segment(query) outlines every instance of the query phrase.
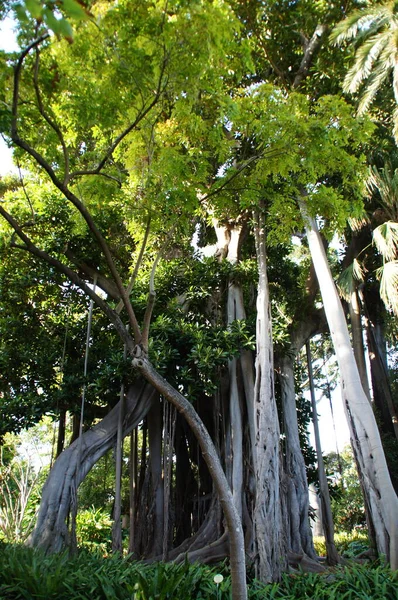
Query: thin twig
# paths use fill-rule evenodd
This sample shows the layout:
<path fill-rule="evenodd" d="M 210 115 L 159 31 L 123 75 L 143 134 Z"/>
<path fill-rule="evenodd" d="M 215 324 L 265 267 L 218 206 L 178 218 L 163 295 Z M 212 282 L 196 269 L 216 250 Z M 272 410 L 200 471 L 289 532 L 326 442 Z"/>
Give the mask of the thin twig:
<path fill-rule="evenodd" d="M 167 86 L 167 79 L 163 86 L 163 80 L 167 63 L 167 58 L 164 58 L 155 95 L 153 99 L 147 107 L 142 109 L 133 122 L 121 132 L 117 138 L 116 138 L 99 163 L 96 168 L 86 171 L 78 171 L 70 175 L 69 179 L 73 178 L 79 175 L 99 174 L 110 158 L 117 147 L 121 142 L 130 132 L 134 130 L 150 111 L 157 103 Z"/>
<path fill-rule="evenodd" d="M 45 111 L 41 96 L 38 80 L 39 69 L 40 59 L 40 53 L 38 47 L 36 47 L 36 57 L 34 71 L 34 85 L 39 111 L 40 113 L 45 120 L 54 131 L 56 134 L 61 144 L 63 152 L 65 169 L 64 174 L 64 182 L 68 182 L 69 170 L 69 155 L 62 132 L 58 125 Z"/>
<path fill-rule="evenodd" d="M 142 262 L 143 257 L 146 247 L 150 231 L 151 218 L 149 215 L 148 219 L 143 241 L 140 250 L 135 266 L 126 290 L 126 295 L 130 296 L 132 290 L 140 267 Z M 119 315 L 123 307 L 123 302 L 121 301 L 117 304 L 116 311 Z"/>
<path fill-rule="evenodd" d="M 169 243 L 171 237 L 177 225 L 174 225 L 169 232 L 165 242 L 156 257 L 152 267 L 149 285 L 149 294 L 143 322 L 141 345 L 144 352 L 148 352 L 150 324 L 156 296 L 155 285 L 155 273 L 159 262 Z"/>
<path fill-rule="evenodd" d="M 19 176 L 23 191 L 30 208 L 32 216 L 33 224 L 35 221 L 35 214 L 33 205 L 30 199 L 26 189 L 20 166 L 19 161 L 17 161 L 17 166 L 19 174 Z"/>
<path fill-rule="evenodd" d="M 267 154 L 263 153 L 251 157 L 244 163 L 222 184 L 216 189 L 210 192 L 204 196 L 200 198 L 201 202 L 202 202 L 215 195 L 219 193 L 229 184 L 254 162 L 263 158 L 266 156 L 271 157 L 275 157 L 284 153 L 281 151 L 271 151 Z"/>

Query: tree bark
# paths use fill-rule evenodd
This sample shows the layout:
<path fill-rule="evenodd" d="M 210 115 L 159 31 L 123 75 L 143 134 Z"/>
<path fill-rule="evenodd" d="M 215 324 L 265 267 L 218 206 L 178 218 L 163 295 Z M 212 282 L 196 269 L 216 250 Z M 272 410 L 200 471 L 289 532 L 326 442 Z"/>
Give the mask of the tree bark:
<path fill-rule="evenodd" d="M 371 402 L 370 388 L 367 373 L 365 357 L 365 352 L 363 340 L 363 335 L 361 317 L 361 310 L 357 290 L 354 290 L 351 295 L 349 303 L 349 310 L 351 325 L 351 330 L 354 354 L 357 364 L 362 386 L 365 393 L 368 398 L 369 402 Z"/>
<path fill-rule="evenodd" d="M 289 524 L 288 537 L 288 549 L 295 553 L 306 553 L 310 558 L 317 559 L 313 544 L 311 527 L 309 521 L 309 494 L 305 463 L 300 444 L 295 396 L 294 375 L 294 369 L 295 349 L 291 346 L 288 351 L 279 362 L 279 374 L 281 390 L 284 425 L 286 439 L 285 460 L 285 473 L 288 480 L 287 516 Z"/>
<path fill-rule="evenodd" d="M 232 494 L 224 473 L 215 447 L 207 431 L 190 402 L 157 373 L 150 363 L 141 353 L 141 349 L 137 346 L 136 350 L 137 354 L 133 361 L 133 365 L 142 375 L 151 384 L 168 400 L 174 405 L 179 413 L 183 415 L 193 432 L 201 448 L 204 459 L 210 472 L 223 509 L 228 529 L 230 544 L 230 554 L 232 589 L 232 600 L 247 600 L 244 540 L 242 525 L 233 500 Z"/>
<path fill-rule="evenodd" d="M 115 495 L 112 534 L 112 551 L 115 552 L 122 553 L 122 539 L 121 506 L 122 500 L 121 496 L 122 478 L 123 445 L 123 429 L 124 407 L 124 383 L 121 387 L 119 406 L 119 411 L 117 429 L 115 460 Z"/>
<path fill-rule="evenodd" d="M 59 552 L 69 543 L 69 536 L 66 521 L 69 513 L 72 495 L 76 493 L 78 486 L 93 466 L 116 442 L 119 408 L 119 402 L 100 423 L 82 435 L 81 441 L 77 440 L 60 454 L 54 465 L 43 488 L 39 512 L 35 528 L 28 541 L 28 545 L 40 548 L 46 552 Z M 125 415 L 123 423 L 123 436 L 127 435 L 144 418 L 151 406 L 154 391 L 152 387 L 142 380 L 131 386 L 127 394 Z M 78 451 L 81 443 L 81 452 Z M 80 463 L 77 462 L 80 454 Z"/>
<path fill-rule="evenodd" d="M 151 493 L 154 517 L 153 520 L 152 542 L 149 556 L 155 556 L 161 554 L 163 545 L 164 515 L 163 511 L 164 497 L 164 492 L 162 474 L 162 430 L 163 424 L 162 407 L 159 400 L 153 404 L 148 414 L 147 420 L 148 426 L 149 451 L 151 478 Z"/>
<path fill-rule="evenodd" d="M 254 395 L 254 414 L 255 434 L 254 469 L 256 489 L 253 516 L 255 535 L 255 558 L 256 577 L 262 581 L 278 580 L 286 562 L 286 540 L 284 536 L 280 494 L 281 470 L 279 437 L 280 431 L 274 392 L 274 373 L 271 319 L 267 272 L 264 223 L 262 213 L 254 214 L 256 247 L 259 278 L 257 300 L 257 328 L 256 335 L 257 349 L 255 365 L 256 375 Z"/>
<path fill-rule="evenodd" d="M 344 408 L 349 426 L 352 446 L 362 472 L 367 500 L 371 511 L 376 534 L 378 551 L 386 556 L 394 570 L 398 568 L 398 499 L 391 482 L 379 433 L 373 412 L 362 386 L 354 355 L 352 349 L 344 313 L 327 260 L 326 255 L 315 220 L 309 216 L 304 199 L 300 199 L 300 207 L 306 229 L 309 247 L 319 283 L 326 315 L 339 367 Z"/>
<path fill-rule="evenodd" d="M 364 290 L 363 297 L 367 322 L 367 339 L 369 351 L 369 359 L 374 402 L 379 414 L 382 432 L 392 434 L 398 441 L 398 417 L 391 390 L 388 374 L 388 368 L 386 354 L 386 344 L 384 332 L 384 324 L 382 316 L 382 312 L 384 308 L 382 301 L 379 295 L 371 295 Z"/>
<path fill-rule="evenodd" d="M 138 442 L 138 436 L 137 427 L 131 431 L 130 436 L 129 470 L 129 545 L 128 550 L 129 554 L 135 554 L 135 525 L 136 503 L 137 475 Z"/>
<path fill-rule="evenodd" d="M 64 448 L 65 441 L 66 425 L 66 412 L 65 408 L 60 410 L 59 421 L 58 432 L 57 443 L 56 454 L 55 458 L 56 458 L 60 455 Z"/>

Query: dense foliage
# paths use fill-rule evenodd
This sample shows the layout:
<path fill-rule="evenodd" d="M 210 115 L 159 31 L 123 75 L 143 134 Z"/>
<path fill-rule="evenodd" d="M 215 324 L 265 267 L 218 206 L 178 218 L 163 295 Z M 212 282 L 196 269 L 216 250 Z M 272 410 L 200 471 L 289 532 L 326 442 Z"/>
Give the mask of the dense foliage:
<path fill-rule="evenodd" d="M 203 599 L 209 600 L 216 597 L 220 600 L 230 598 L 230 581 L 226 567 L 221 568 L 224 578 L 218 588 L 213 579 L 220 569 L 185 563 L 179 565 L 163 564 L 144 565 L 115 557 L 107 559 L 84 553 L 70 560 L 66 555 L 47 557 L 34 551 L 15 546 L 0 546 L 0 560 L 3 568 L 0 574 L 0 595 L 10 600 L 20 600 L 24 598 L 54 600 L 80 599 L 85 600 L 110 600 L 116 597 L 121 600 L 148 600 L 155 597 L 160 600 Z M 292 600 L 299 600 L 303 598 L 316 598 L 320 600 L 333 600 L 339 598 L 350 600 L 371 598 L 375 600 L 396 600 L 397 577 L 384 564 L 352 565 L 327 575 L 303 574 L 285 575 L 281 583 L 264 586 L 253 580 L 249 585 L 249 600 L 258 600 L 266 598 Z"/>

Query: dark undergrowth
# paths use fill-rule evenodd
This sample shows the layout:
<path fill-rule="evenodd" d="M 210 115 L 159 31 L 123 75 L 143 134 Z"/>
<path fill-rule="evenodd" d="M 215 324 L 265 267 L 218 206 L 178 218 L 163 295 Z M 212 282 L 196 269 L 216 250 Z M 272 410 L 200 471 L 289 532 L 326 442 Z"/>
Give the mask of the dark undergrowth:
<path fill-rule="evenodd" d="M 203 599 L 226 600 L 231 597 L 229 570 L 225 565 L 217 568 L 187 563 L 178 565 L 159 563 L 150 565 L 129 561 L 116 556 L 106 558 L 85 552 L 71 558 L 64 554 L 45 556 L 39 552 L 24 547 L 2 544 L 0 548 L 0 598 L 10 600 L 198 600 Z M 382 563 L 363 565 L 356 564 L 321 574 L 304 574 L 285 575 L 279 584 L 263 585 L 255 581 L 249 581 L 249 600 L 272 599 L 297 600 L 303 599 L 326 600 L 398 600 L 398 576 Z M 213 578 L 219 573 L 223 574 L 223 581 L 217 586 Z"/>

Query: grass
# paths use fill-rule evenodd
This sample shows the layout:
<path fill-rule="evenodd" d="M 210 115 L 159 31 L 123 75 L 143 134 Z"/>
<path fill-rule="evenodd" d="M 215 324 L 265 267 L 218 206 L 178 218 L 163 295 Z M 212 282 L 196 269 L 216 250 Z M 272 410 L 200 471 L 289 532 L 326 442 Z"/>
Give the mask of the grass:
<path fill-rule="evenodd" d="M 65 554 L 45 556 L 39 552 L 22 546 L 1 544 L 0 549 L 0 599 L 5 600 L 195 600 L 229 600 L 231 590 L 228 569 L 225 565 L 217 568 L 201 565 L 158 563 L 150 565 L 129 561 L 116 556 L 105 558 L 92 553 L 82 552 L 71 559 Z M 354 565 L 329 571 L 324 574 L 304 574 L 284 575 L 280 583 L 265 585 L 255 581 L 249 582 L 249 600 L 269 600 L 273 599 L 296 600 L 306 599 L 321 600 L 397 600 L 398 576 L 382 563 Z M 220 568 L 224 578 L 218 588 L 214 582 L 214 576 Z"/>

